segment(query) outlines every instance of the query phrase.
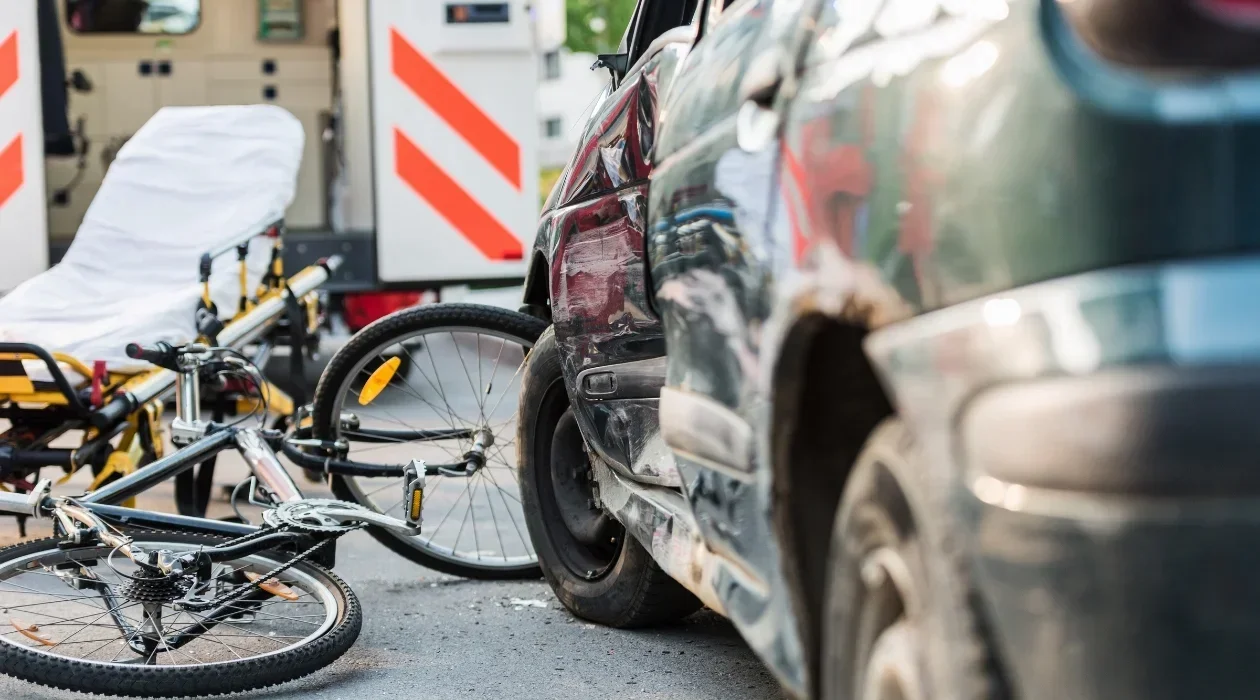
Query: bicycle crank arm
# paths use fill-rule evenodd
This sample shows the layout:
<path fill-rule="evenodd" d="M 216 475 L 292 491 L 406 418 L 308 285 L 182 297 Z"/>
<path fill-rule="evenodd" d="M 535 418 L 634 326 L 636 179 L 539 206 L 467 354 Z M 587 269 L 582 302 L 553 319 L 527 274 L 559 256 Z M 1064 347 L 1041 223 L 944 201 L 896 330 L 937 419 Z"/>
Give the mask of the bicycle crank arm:
<path fill-rule="evenodd" d="M 344 524 L 364 523 L 406 536 L 414 536 L 420 534 L 421 530 L 419 524 L 414 525 L 385 515 L 364 509 L 344 509 L 332 507 L 320 509 L 320 514 Z"/>

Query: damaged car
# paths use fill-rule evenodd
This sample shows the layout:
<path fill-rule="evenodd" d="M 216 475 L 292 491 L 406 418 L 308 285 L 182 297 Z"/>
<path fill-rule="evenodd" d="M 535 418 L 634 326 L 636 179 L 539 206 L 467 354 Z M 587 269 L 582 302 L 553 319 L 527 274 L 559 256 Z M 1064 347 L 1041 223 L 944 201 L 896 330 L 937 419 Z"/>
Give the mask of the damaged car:
<path fill-rule="evenodd" d="M 613 78 L 588 117 L 577 150 L 544 206 L 525 289 L 524 309 L 551 322 L 524 369 L 517 445 L 524 512 L 543 572 L 562 604 L 579 617 L 622 628 L 670 622 L 706 606 L 728 617 L 792 696 L 833 700 L 1255 697 L 1260 691 L 1247 651 L 1260 639 L 1259 570 L 1241 562 L 1260 529 L 1253 504 L 1260 390 L 1260 82 L 1260 2 L 1242 0 L 640 0 L 618 53 L 599 57 Z"/>

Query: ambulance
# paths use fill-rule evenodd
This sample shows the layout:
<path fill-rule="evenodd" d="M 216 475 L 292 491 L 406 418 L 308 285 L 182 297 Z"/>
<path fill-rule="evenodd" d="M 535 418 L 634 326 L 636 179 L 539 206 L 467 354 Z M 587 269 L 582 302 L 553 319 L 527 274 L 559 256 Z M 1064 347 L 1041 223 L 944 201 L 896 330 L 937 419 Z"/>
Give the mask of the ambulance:
<path fill-rule="evenodd" d="M 0 294 L 54 264 L 68 247 L 118 149 L 160 108 L 177 105 L 275 104 L 290 111 L 305 125 L 305 149 L 295 201 L 287 213 L 286 264 L 292 270 L 335 252 L 346 261 L 326 287 L 334 293 L 403 294 L 464 284 L 520 283 L 539 208 L 536 92 L 541 54 L 557 48 L 564 40 L 564 0 L 505 0 L 501 2 L 427 0 L 5 0 L 0 17 L 0 242 Z"/>

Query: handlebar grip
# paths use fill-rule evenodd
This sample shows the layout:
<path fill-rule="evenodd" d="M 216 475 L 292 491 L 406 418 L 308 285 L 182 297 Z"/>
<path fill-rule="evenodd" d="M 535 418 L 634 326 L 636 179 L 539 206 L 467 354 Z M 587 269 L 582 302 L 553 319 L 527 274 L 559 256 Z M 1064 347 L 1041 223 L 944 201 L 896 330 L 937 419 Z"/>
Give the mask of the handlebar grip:
<path fill-rule="evenodd" d="M 145 346 L 138 343 L 131 343 L 126 346 L 125 351 L 128 357 L 149 362 L 156 365 L 161 365 L 173 358 L 176 350 L 169 344 L 162 341 L 153 346 Z"/>
<path fill-rule="evenodd" d="M 179 349 L 166 342 L 159 342 L 149 347 L 138 343 L 129 343 L 125 349 L 127 356 L 133 359 L 142 360 L 173 371 L 178 371 L 177 357 L 179 353 Z"/>

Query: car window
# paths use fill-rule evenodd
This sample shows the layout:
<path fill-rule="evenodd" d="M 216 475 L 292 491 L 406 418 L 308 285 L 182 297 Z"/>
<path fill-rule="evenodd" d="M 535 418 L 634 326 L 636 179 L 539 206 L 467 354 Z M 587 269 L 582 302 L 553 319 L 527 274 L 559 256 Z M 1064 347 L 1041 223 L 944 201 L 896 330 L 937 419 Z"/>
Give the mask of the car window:
<path fill-rule="evenodd" d="M 636 63 L 653 41 L 669 30 L 689 24 L 696 14 L 696 8 L 699 0 L 644 0 L 636 12 L 636 21 L 630 53 L 630 64 Z"/>

